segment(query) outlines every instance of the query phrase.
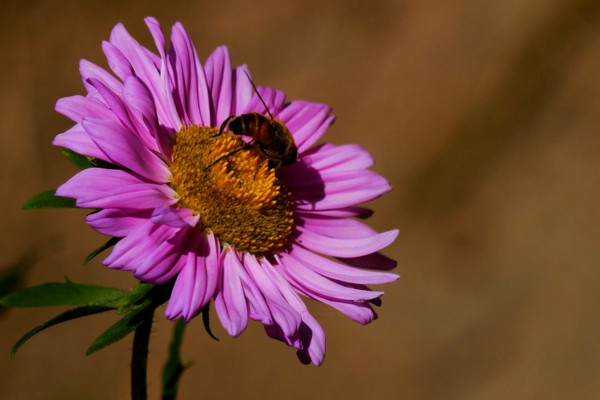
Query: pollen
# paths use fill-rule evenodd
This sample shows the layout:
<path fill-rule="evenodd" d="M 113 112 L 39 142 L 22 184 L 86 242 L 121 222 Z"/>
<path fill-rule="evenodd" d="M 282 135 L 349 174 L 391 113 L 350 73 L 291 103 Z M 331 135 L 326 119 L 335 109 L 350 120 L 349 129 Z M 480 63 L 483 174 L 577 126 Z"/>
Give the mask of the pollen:
<path fill-rule="evenodd" d="M 229 244 L 238 250 L 260 255 L 275 252 L 283 248 L 288 242 L 291 235 L 294 221 L 293 202 L 290 194 L 282 184 L 277 176 L 275 169 L 269 167 L 267 160 L 257 148 L 238 150 L 248 143 L 229 132 L 219 133 L 216 128 L 188 126 L 176 134 L 172 149 L 171 185 L 179 197 L 178 205 L 195 211 L 200 217 L 201 228 L 210 229 L 223 244 Z"/>

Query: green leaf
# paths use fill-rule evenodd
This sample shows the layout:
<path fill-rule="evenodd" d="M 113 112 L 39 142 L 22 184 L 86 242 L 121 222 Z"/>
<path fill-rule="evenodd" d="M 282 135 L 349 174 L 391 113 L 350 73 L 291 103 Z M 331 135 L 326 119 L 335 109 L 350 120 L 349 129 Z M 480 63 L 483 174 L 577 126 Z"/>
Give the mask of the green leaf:
<path fill-rule="evenodd" d="M 121 240 L 121 238 L 115 237 L 111 237 L 108 241 L 98 248 L 93 251 L 87 256 L 86 257 L 84 261 L 84 265 L 91 261 L 94 258 L 99 254 L 104 251 L 113 246 Z"/>
<path fill-rule="evenodd" d="M 76 203 L 75 199 L 64 197 L 59 196 L 55 196 L 55 190 L 50 190 L 41 193 L 35 196 L 29 200 L 25 202 L 22 206 L 23 209 L 33 209 L 56 208 L 76 208 Z"/>
<path fill-rule="evenodd" d="M 121 302 L 117 311 L 122 314 L 127 312 L 137 307 L 142 304 L 145 299 L 148 295 L 151 290 L 156 286 L 154 285 L 140 282 L 130 292 L 127 297 L 123 298 L 123 301 Z"/>
<path fill-rule="evenodd" d="M 125 311 L 126 315 L 95 339 L 91 346 L 87 349 L 86 354 L 89 355 L 102 349 L 107 346 L 123 339 L 137 328 L 147 318 L 151 318 L 154 310 L 162 304 L 169 298 L 172 287 L 171 283 L 160 285 L 138 284 L 126 298 L 117 300 L 121 304 L 118 311 Z"/>
<path fill-rule="evenodd" d="M 34 328 L 21 337 L 10 350 L 9 357 L 11 360 L 20 347 L 32 337 L 43 330 L 54 325 L 74 319 L 89 315 L 95 314 L 107 311 L 112 309 L 111 307 L 101 306 L 83 306 L 63 312 L 54 318 Z"/>
<path fill-rule="evenodd" d="M 162 400 L 174 400 L 177 394 L 178 382 L 182 374 L 186 367 L 182 364 L 180 356 L 183 334 L 186 326 L 183 319 L 179 319 L 174 323 L 172 340 L 169 346 L 169 356 L 163 367 L 162 374 Z"/>
<path fill-rule="evenodd" d="M 150 306 L 149 301 L 148 304 L 144 303 L 143 306 L 138 307 L 127 314 L 116 323 L 110 327 L 99 336 L 98 336 L 87 350 L 85 354 L 89 355 L 100 350 L 109 345 L 117 342 L 124 338 L 132 332 L 143 322 L 145 318 L 150 317 L 155 308 Z"/>
<path fill-rule="evenodd" d="M 125 296 L 129 293 L 121 289 L 101 286 L 79 284 L 69 281 L 63 283 L 53 282 L 23 289 L 0 298 L 0 304 L 7 306 L 22 307 L 54 306 L 57 305 L 101 305 Z"/>
<path fill-rule="evenodd" d="M 220 341 L 219 340 L 212 332 L 210 326 L 210 302 L 208 302 L 203 308 L 201 312 L 202 312 L 202 318 L 204 326 L 205 329 L 209 336 L 216 341 Z"/>
<path fill-rule="evenodd" d="M 89 168 L 93 166 L 91 157 L 84 156 L 65 148 L 61 148 L 61 151 L 64 156 L 76 166 L 80 169 L 84 169 Z"/>

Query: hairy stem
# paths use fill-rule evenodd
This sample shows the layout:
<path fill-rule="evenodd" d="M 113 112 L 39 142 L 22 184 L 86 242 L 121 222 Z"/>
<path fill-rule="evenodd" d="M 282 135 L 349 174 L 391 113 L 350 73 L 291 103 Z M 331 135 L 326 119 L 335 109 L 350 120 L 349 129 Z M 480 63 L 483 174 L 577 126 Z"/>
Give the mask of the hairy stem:
<path fill-rule="evenodd" d="M 132 354 L 131 369 L 131 390 L 132 400 L 147 400 L 147 382 L 146 377 L 149 340 L 153 317 L 153 312 L 152 312 L 145 316 L 143 322 L 139 325 L 135 331 Z"/>
<path fill-rule="evenodd" d="M 169 357 L 163 368 L 162 375 L 163 382 L 162 387 L 162 400 L 173 400 L 176 398 L 179 380 L 186 366 L 182 364 L 180 356 L 181 348 L 185 326 L 186 326 L 182 318 L 173 324 L 173 336 L 169 348 Z"/>

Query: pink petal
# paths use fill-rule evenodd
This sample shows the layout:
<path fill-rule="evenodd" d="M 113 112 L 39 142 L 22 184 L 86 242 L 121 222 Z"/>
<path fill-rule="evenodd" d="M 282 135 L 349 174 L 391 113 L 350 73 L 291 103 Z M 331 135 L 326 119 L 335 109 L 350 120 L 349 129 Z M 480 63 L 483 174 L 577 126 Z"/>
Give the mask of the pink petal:
<path fill-rule="evenodd" d="M 56 194 L 60 196 L 75 198 L 77 206 L 85 208 L 114 208 L 139 210 L 153 208 L 163 205 L 169 205 L 177 202 L 174 191 L 166 185 L 144 182 L 130 173 L 122 170 L 97 168 L 89 168 L 80 172 L 57 189 Z"/>
<path fill-rule="evenodd" d="M 150 210 L 107 209 L 106 209 L 88 215 L 85 220 L 92 228 L 101 233 L 109 236 L 120 237 L 126 236 L 136 229 L 142 224 L 146 223 L 150 216 Z"/>
<path fill-rule="evenodd" d="M 305 364 L 311 362 L 317 366 L 321 365 L 325 357 L 326 341 L 325 334 L 322 328 L 313 316 L 307 313 L 303 318 L 303 322 L 300 328 L 300 333 L 302 344 L 302 348 L 296 352 L 299 360 Z"/>
<path fill-rule="evenodd" d="M 111 33 L 110 42 L 120 50 L 130 63 L 135 74 L 148 88 L 152 94 L 157 110 L 159 121 L 169 128 L 179 130 L 182 124 L 180 118 L 171 106 L 171 102 L 169 98 L 170 94 L 150 52 L 141 46 L 131 37 L 122 24 L 117 24 Z"/>
<path fill-rule="evenodd" d="M 151 139 L 152 135 L 141 121 L 123 100 L 122 95 L 123 87 L 118 94 L 112 91 L 101 82 L 95 79 L 90 79 L 89 82 L 98 92 L 103 100 L 111 110 L 117 118 L 115 119 L 131 132 L 139 136 Z M 153 143 L 150 148 L 156 148 Z M 111 118 L 112 121 L 115 118 Z"/>
<path fill-rule="evenodd" d="M 367 302 L 353 302 L 334 300 L 318 297 L 314 297 L 314 299 L 330 306 L 331 307 L 336 309 L 354 321 L 364 325 L 369 323 L 378 318 L 377 315 L 372 308 Z"/>
<path fill-rule="evenodd" d="M 270 310 L 260 288 L 247 271 L 242 267 L 238 272 L 244 291 L 248 307 L 248 314 L 249 318 L 259 321 L 264 324 L 273 324 L 273 319 Z M 238 260 L 244 256 L 236 252 Z"/>
<path fill-rule="evenodd" d="M 360 284 L 382 284 L 391 282 L 400 279 L 398 275 L 392 273 L 363 270 L 351 267 L 341 264 L 319 255 L 300 246 L 293 245 L 289 254 L 283 254 L 279 256 L 283 259 L 288 258 L 293 258 L 307 268 L 323 276 L 342 282 Z"/>
<path fill-rule="evenodd" d="M 150 220 L 155 223 L 163 224 L 178 228 L 188 228 L 193 227 L 199 222 L 199 215 L 192 210 L 185 208 L 174 208 L 170 206 L 158 206 L 152 213 Z"/>
<path fill-rule="evenodd" d="M 331 108 L 324 104 L 313 103 L 305 101 L 292 101 L 280 112 L 278 116 L 285 124 L 293 135 L 299 154 L 305 151 L 311 146 L 324 134 L 327 129 L 333 122 L 335 117 L 330 114 Z"/>
<path fill-rule="evenodd" d="M 307 167 L 304 167 L 305 174 L 298 173 L 301 169 L 281 171 L 281 177 L 286 187 L 291 191 L 299 209 L 308 211 L 315 210 L 327 210 L 347 207 L 375 199 L 391 189 L 390 185 L 385 178 L 374 172 L 366 170 L 324 173 L 319 174 Z"/>
<path fill-rule="evenodd" d="M 171 63 L 175 91 L 174 95 L 184 121 L 187 125 L 194 124 L 206 126 L 211 126 L 210 111 L 210 103 L 207 82 L 205 76 L 205 72 L 202 67 L 199 60 L 194 46 L 184 28 L 180 23 L 176 23 L 173 27 L 171 37 L 171 49 L 169 53 L 169 59 Z"/>
<path fill-rule="evenodd" d="M 214 246 L 215 241 L 212 235 L 208 237 L 202 234 L 195 232 L 191 232 L 192 236 L 186 261 L 176 280 L 171 297 L 172 301 L 167 308 L 166 315 L 170 318 L 182 316 L 186 322 L 190 320 L 198 314 L 214 294 L 216 288 L 219 266 L 219 254 Z"/>
<path fill-rule="evenodd" d="M 315 297 L 331 299 L 331 300 L 358 301 L 376 298 L 382 296 L 383 292 L 367 290 L 361 290 L 339 284 L 318 274 L 310 269 L 294 258 L 281 254 L 281 264 L 297 288 L 302 288 L 305 293 L 310 297 L 315 298 Z"/>
<path fill-rule="evenodd" d="M 299 223 L 306 229 L 324 236 L 336 238 L 360 238 L 375 235 L 377 232 L 365 224 L 353 219 L 347 218 L 335 218 L 315 215 L 311 216 L 307 213 L 303 213 Z"/>
<path fill-rule="evenodd" d="M 52 143 L 53 145 L 69 149 L 79 154 L 103 160 L 108 162 L 108 157 L 97 145 L 79 123 L 75 125 L 75 126 L 63 133 L 56 136 Z"/>
<path fill-rule="evenodd" d="M 248 77 L 250 74 L 246 65 L 245 64 L 239 67 L 238 67 L 233 70 L 233 83 L 235 90 L 234 99 L 236 100 L 232 102 L 232 107 L 231 111 L 232 115 L 239 115 L 243 113 L 253 96 L 253 89 L 250 81 Z"/>
<path fill-rule="evenodd" d="M 146 148 L 139 138 L 118 123 L 108 120 L 102 120 L 87 118 L 81 122 L 84 128 L 98 146 L 108 157 L 110 162 L 128 168 L 151 181 L 158 183 L 165 183 L 169 182 L 170 171 L 165 163 L 152 152 Z"/>
<path fill-rule="evenodd" d="M 298 349 L 297 354 L 301 362 L 306 363 L 312 362 L 317 366 L 322 363 L 325 353 L 325 336 L 321 327 L 307 310 L 306 306 L 293 289 L 287 279 L 278 272 L 278 268 L 270 263 L 265 259 L 261 260 L 265 266 L 265 270 L 268 274 L 288 303 L 301 316 L 302 321 L 297 330 L 292 337 L 286 337 L 281 327 L 276 324 L 269 326 L 265 326 L 265 330 L 270 336 L 283 341 Z"/>
<path fill-rule="evenodd" d="M 146 251 L 147 255 L 139 258 L 130 262 L 131 264 L 135 264 L 135 269 L 131 268 L 133 272 L 134 277 L 141 281 L 156 284 L 161 284 L 170 280 L 184 268 L 182 261 L 182 256 L 195 233 L 187 229 L 178 229 L 164 225 L 160 225 L 166 233 L 163 237 L 162 241 L 157 243 Z"/>
<path fill-rule="evenodd" d="M 339 146 L 328 143 L 324 143 L 305 152 L 301 157 L 303 162 L 313 168 L 321 172 L 325 172 L 344 171 L 365 169 L 373 165 L 374 161 L 370 154 L 360 146 L 352 144 Z"/>
<path fill-rule="evenodd" d="M 363 256 L 355 257 L 338 257 L 339 260 L 351 265 L 358 267 L 371 269 L 384 270 L 390 270 L 396 267 L 397 263 L 396 261 L 383 255 L 379 253 L 375 252 L 376 253 L 368 254 Z"/>
<path fill-rule="evenodd" d="M 379 300 L 379 296 L 372 299 L 367 299 L 347 300 L 336 298 L 318 293 L 318 291 L 313 291 L 303 285 L 294 284 L 294 289 L 305 296 L 328 305 L 336 309 L 355 321 L 365 325 L 378 317 L 366 300 L 371 301 Z M 370 291 L 363 285 L 356 285 L 357 289 L 367 293 Z M 291 276 L 286 277 L 293 283 L 296 280 Z M 378 296 L 382 295 L 378 292 Z M 286 261 L 289 263 L 289 259 Z"/>
<path fill-rule="evenodd" d="M 165 39 L 162 30 L 158 21 L 153 17 L 145 17 L 144 20 L 149 30 L 154 41 L 158 51 L 161 59 L 165 59 Z"/>
<path fill-rule="evenodd" d="M 398 230 L 392 230 L 381 233 L 358 238 L 335 238 L 322 235 L 311 231 L 303 227 L 299 226 L 297 228 L 300 234 L 295 240 L 301 245 L 309 249 L 325 255 L 341 257 L 355 257 L 375 252 L 391 244 L 396 238 L 399 232 Z"/>
<path fill-rule="evenodd" d="M 232 114 L 232 106 L 233 102 L 232 96 L 233 92 L 232 87 L 232 70 L 229 55 L 226 46 L 220 46 L 213 51 L 206 61 L 205 66 L 206 77 L 210 91 L 214 107 L 212 120 L 218 125 Z"/>
<path fill-rule="evenodd" d="M 96 88 L 88 82 L 92 79 L 100 82 L 112 92 L 115 93 L 120 93 L 122 88 L 122 83 L 104 69 L 84 59 L 80 60 L 80 65 L 79 69 L 84 85 L 90 94 L 95 98 L 99 98 Z"/>
<path fill-rule="evenodd" d="M 164 242 L 174 236 L 179 230 L 163 225 L 154 224 L 150 221 L 146 221 L 138 226 L 116 244 L 111 253 L 102 263 L 111 268 L 134 271 L 138 270 L 146 259 L 149 258 L 150 254 Z"/>
<path fill-rule="evenodd" d="M 151 17 L 146 17 L 145 22 L 153 38 L 160 55 L 160 77 L 165 88 L 171 88 L 165 91 L 165 95 L 161 102 L 159 117 L 159 121 L 172 132 L 180 130 L 182 123 L 179 117 L 173 96 L 171 92 L 175 86 L 170 76 L 167 61 L 165 38 L 162 32 L 160 25 L 156 19 Z"/>
<path fill-rule="evenodd" d="M 168 147 L 170 136 L 159 126 L 154 103 L 152 96 L 148 89 L 141 80 L 135 77 L 129 77 L 125 79 L 123 90 L 123 98 L 132 111 L 137 114 L 139 119 L 143 122 L 144 129 L 139 129 L 137 133 L 144 144 L 149 149 L 160 152 L 163 154 L 170 154 L 169 150 L 165 151 Z"/>
<path fill-rule="evenodd" d="M 284 107 L 286 97 L 284 92 L 268 87 L 258 86 L 257 89 L 265 103 L 263 104 L 256 92 L 253 96 L 250 101 L 243 110 L 243 113 L 257 112 L 268 116 L 269 113 L 277 118 L 279 118 L 277 114 Z"/>
<path fill-rule="evenodd" d="M 203 297 L 198 297 L 198 302 L 204 306 L 215 294 L 221 273 L 220 269 L 221 257 L 221 245 L 218 239 L 210 230 L 206 230 L 204 233 L 206 237 L 205 242 L 206 246 L 204 248 L 206 253 L 198 252 L 198 256 L 204 258 L 206 266 L 206 289 Z"/>
<path fill-rule="evenodd" d="M 184 255 L 185 259 L 183 266 L 178 275 L 167 307 L 164 314 L 171 320 L 182 318 L 187 322 L 201 311 L 201 309 L 192 309 L 190 305 L 192 300 L 195 281 L 197 271 L 194 264 L 194 253 L 188 253 Z"/>
<path fill-rule="evenodd" d="M 128 61 L 135 75 L 144 81 L 147 85 L 151 87 L 154 94 L 161 93 L 159 75 L 154 61 L 147 51 L 130 35 L 120 22 L 113 29 L 110 36 L 110 42 L 114 47 L 120 51 L 124 59 Z"/>
<path fill-rule="evenodd" d="M 123 81 L 128 77 L 135 75 L 131 65 L 127 59 L 119 49 L 111 43 L 103 40 L 102 44 L 102 48 L 107 60 L 109 66 L 114 73 Z"/>
<path fill-rule="evenodd" d="M 111 119 L 115 118 L 114 114 L 104 104 L 99 101 L 89 97 L 85 97 L 80 95 L 68 97 L 59 99 L 56 104 L 55 109 L 58 112 L 78 123 L 85 117 L 93 117 L 103 119 Z"/>
<path fill-rule="evenodd" d="M 222 325 L 231 336 L 236 337 L 240 335 L 246 328 L 248 320 L 248 310 L 240 273 L 243 271 L 243 267 L 236 254 L 230 247 L 226 247 L 223 253 L 223 259 L 222 264 L 223 270 L 218 292 L 214 302 L 216 311 Z"/>
<path fill-rule="evenodd" d="M 261 265 L 253 255 L 246 253 L 243 262 L 246 269 L 261 291 L 266 301 L 274 321 L 280 326 L 286 339 L 292 337 L 300 325 L 301 321 L 301 317 L 289 304 L 283 297 L 281 293 L 270 277 L 266 273 Z"/>

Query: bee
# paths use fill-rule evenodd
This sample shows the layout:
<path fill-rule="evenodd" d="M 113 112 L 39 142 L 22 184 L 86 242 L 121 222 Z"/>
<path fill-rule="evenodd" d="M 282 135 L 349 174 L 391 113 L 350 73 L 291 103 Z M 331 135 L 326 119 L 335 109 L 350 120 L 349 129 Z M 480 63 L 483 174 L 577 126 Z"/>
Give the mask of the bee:
<path fill-rule="evenodd" d="M 238 115 L 230 115 L 221 125 L 218 134 L 214 135 L 215 137 L 221 135 L 227 127 L 232 134 L 239 135 L 248 136 L 252 138 L 250 142 L 245 144 L 229 153 L 218 158 L 209 164 L 203 171 L 206 171 L 218 162 L 240 151 L 256 148 L 260 151 L 265 158 L 264 162 L 269 162 L 270 166 L 276 169 L 282 166 L 293 164 L 297 159 L 297 149 L 293 137 L 288 129 L 282 121 L 274 118 L 252 80 L 246 72 L 246 74 L 255 92 L 264 106 L 268 116 L 255 112 Z"/>

